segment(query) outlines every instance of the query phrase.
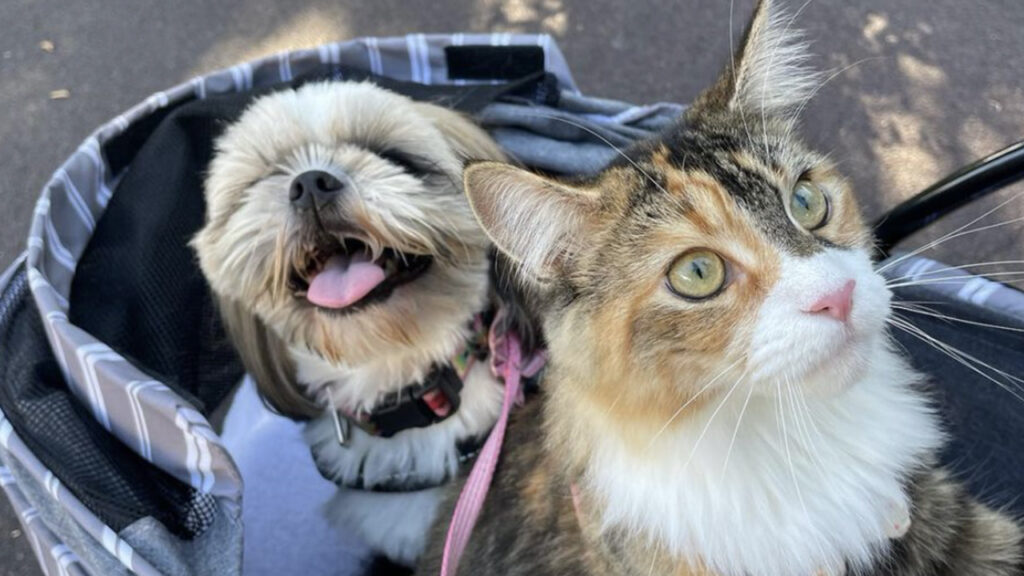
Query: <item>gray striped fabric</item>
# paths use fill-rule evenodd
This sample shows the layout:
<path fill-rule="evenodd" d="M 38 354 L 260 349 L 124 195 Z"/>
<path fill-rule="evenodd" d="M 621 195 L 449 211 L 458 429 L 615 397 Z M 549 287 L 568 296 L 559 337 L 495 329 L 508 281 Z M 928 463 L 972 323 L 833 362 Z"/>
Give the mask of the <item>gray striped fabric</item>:
<path fill-rule="evenodd" d="M 63 574 L 76 575 L 85 574 L 80 558 L 51 531 L 47 525 L 40 520 L 40 512 L 25 497 L 17 486 L 13 475 L 7 467 L 0 466 L 0 482 L 18 515 L 37 560 L 46 574 Z"/>
<path fill-rule="evenodd" d="M 369 38 L 280 54 L 207 75 L 156 94 L 97 129 L 55 173 L 42 192 L 33 217 L 25 259 L 32 294 L 43 318 L 46 333 L 70 388 L 106 429 L 145 459 L 215 500 L 230 528 L 240 524 L 241 479 L 236 466 L 207 421 L 189 403 L 160 382 L 153 380 L 102 342 L 68 322 L 68 296 L 75 267 L 112 194 L 118 174 L 111 174 L 101 145 L 159 108 L 208 95 L 241 91 L 273 84 L 333 63 L 401 80 L 430 84 L 450 83 L 442 50 L 448 45 L 538 45 L 544 48 L 546 69 L 558 78 L 564 92 L 558 109 L 494 104 L 483 111 L 480 118 L 504 147 L 526 164 L 560 172 L 585 172 L 598 169 L 615 153 L 606 143 L 624 144 L 655 132 L 673 119 L 683 107 L 673 104 L 637 106 L 579 96 L 565 60 L 554 41 L 545 35 L 479 34 L 431 35 L 417 34 L 399 38 Z M 81 504 L 26 447 L 0 412 L 0 482 L 18 512 L 41 565 L 47 574 L 161 573 L 156 555 L 145 558 Z M 935 286 L 978 305 L 996 306 L 1024 318 L 1024 294 L 953 270 L 949 283 Z M 942 265 L 919 258 L 909 258 L 889 271 L 893 277 L 923 273 Z M 51 508 L 62 509 L 64 515 L 47 513 Z M 0 275 L 0 288 L 10 277 Z"/>

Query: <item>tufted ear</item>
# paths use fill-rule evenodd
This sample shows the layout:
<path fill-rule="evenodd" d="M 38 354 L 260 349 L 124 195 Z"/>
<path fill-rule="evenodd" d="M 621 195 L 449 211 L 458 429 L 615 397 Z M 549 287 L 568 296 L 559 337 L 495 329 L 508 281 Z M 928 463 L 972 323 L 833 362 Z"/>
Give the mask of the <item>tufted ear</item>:
<path fill-rule="evenodd" d="M 690 115 L 714 112 L 755 112 L 759 115 L 763 112 L 770 115 L 778 114 L 800 105 L 815 87 L 819 75 L 806 65 L 810 52 L 801 32 L 793 27 L 793 18 L 778 6 L 778 0 L 759 0 L 740 46 L 732 59 L 713 86 L 698 97 L 690 111 Z"/>
<path fill-rule="evenodd" d="M 596 189 L 569 185 L 505 164 L 493 162 L 471 164 L 464 173 L 465 190 L 473 211 L 482 227 L 499 250 L 518 263 L 522 272 L 535 279 L 550 279 L 568 272 L 585 236 L 599 224 L 600 195 Z"/>

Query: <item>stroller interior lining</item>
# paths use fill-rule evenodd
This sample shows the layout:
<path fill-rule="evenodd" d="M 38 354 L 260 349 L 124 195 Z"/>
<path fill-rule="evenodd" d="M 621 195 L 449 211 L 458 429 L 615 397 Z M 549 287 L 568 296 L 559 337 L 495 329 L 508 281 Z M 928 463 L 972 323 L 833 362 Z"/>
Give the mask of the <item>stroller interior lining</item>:
<path fill-rule="evenodd" d="M 0 345 L 5 353 L 0 369 L 0 408 L 20 437 L 49 470 L 93 512 L 105 523 L 115 530 L 120 531 L 142 517 L 153 516 L 179 537 L 187 538 L 204 530 L 212 522 L 214 504 L 211 496 L 199 494 L 164 471 L 151 465 L 105 430 L 70 392 L 47 341 L 41 320 L 29 293 L 27 275 L 22 267 L 0 297 Z"/>

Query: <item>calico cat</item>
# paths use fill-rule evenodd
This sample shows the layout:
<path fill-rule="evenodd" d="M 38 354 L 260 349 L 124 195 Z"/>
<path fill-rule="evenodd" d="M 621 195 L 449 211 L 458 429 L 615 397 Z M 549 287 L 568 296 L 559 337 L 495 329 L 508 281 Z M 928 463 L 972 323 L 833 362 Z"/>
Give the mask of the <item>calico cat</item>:
<path fill-rule="evenodd" d="M 491 490 L 460 565 L 458 574 L 545 575 L 701 574 L 795 576 L 854 574 L 992 576 L 1022 574 L 1022 529 L 1007 515 L 978 502 L 935 460 L 944 438 L 919 376 L 895 350 L 885 329 L 892 296 L 871 262 L 871 237 L 849 188 L 832 163 L 796 140 L 792 115 L 817 84 L 805 67 L 805 49 L 774 2 L 761 0 L 735 59 L 674 127 L 659 138 L 636 145 L 594 178 L 562 182 L 493 161 L 472 165 L 465 171 L 465 188 L 477 218 L 498 248 L 515 262 L 521 279 L 538 300 L 551 360 L 538 399 L 514 415 Z M 441 514 L 419 573 L 437 575 L 449 514 Z M 460 489 L 451 490 L 449 512 Z"/>

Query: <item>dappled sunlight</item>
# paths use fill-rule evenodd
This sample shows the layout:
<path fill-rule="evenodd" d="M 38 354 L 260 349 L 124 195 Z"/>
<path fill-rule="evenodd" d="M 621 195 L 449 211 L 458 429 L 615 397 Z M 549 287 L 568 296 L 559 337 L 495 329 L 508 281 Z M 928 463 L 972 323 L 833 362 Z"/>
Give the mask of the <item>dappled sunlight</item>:
<path fill-rule="evenodd" d="M 898 96 L 876 97 L 865 95 L 861 100 L 875 135 L 872 144 L 873 151 L 879 160 L 879 169 L 884 185 L 880 191 L 892 200 L 922 188 L 942 176 L 946 168 L 938 157 L 940 153 L 928 144 L 928 124 L 922 115 L 900 109 Z"/>
<path fill-rule="evenodd" d="M 471 25 L 474 30 L 524 33 L 525 32 L 543 32 L 562 37 L 566 33 L 569 23 L 568 12 L 562 0 L 476 0 L 475 11 Z"/>
<path fill-rule="evenodd" d="M 818 95 L 807 113 L 805 133 L 814 144 L 832 152 L 855 183 L 867 216 L 872 219 L 965 165 L 1024 138 L 1024 86 L 1013 83 L 1012 77 L 994 73 L 993 63 L 1007 60 L 998 50 L 949 50 L 950 44 L 970 42 L 969 31 L 947 15 L 919 14 L 874 3 L 873 8 L 861 10 L 856 44 L 834 42 L 822 53 L 831 72 L 853 66 L 839 75 L 831 88 Z M 1024 257 L 1024 225 L 1018 223 L 939 246 L 925 255 L 957 264 Z M 954 229 L 1024 190 L 1024 183 L 967 206 L 907 240 L 903 247 L 920 246 Z M 987 219 L 989 223 L 1003 222 L 1024 216 L 1024 197 L 1006 205 Z M 824 26 L 812 38 L 819 41 L 829 27 Z M 857 8 L 851 6 L 845 10 L 852 14 Z"/>
<path fill-rule="evenodd" d="M 1006 145 L 1005 136 L 987 122 L 977 115 L 971 115 L 964 119 L 957 136 L 959 144 L 973 155 L 980 158 L 993 152 Z"/>
<path fill-rule="evenodd" d="M 269 34 L 261 36 L 247 34 L 230 36 L 220 41 L 208 49 L 197 60 L 191 71 L 191 76 L 283 51 L 315 47 L 322 44 L 349 38 L 353 35 L 347 25 L 346 10 L 340 6 L 334 6 L 330 8 L 318 7 L 310 7 L 300 11 L 279 26 Z"/>
<path fill-rule="evenodd" d="M 861 95 L 859 99 L 872 129 L 874 152 L 879 161 L 880 177 L 884 180 L 882 190 L 891 201 L 924 187 L 942 176 L 950 167 L 941 146 L 937 145 L 933 128 L 942 115 L 942 108 L 937 89 L 945 83 L 947 78 L 942 69 L 903 52 L 895 57 L 896 66 L 904 85 L 904 93 L 880 96 L 868 93 Z"/>
<path fill-rule="evenodd" d="M 920 89 L 936 88 L 947 81 L 947 77 L 944 71 L 937 65 L 929 64 L 922 60 L 909 54 L 904 53 L 897 56 L 898 67 L 904 78 L 908 80 L 919 93 L 918 95 L 925 95 Z"/>
<path fill-rule="evenodd" d="M 1007 133 L 1007 122 L 1024 130 L 1024 122 L 1010 120 L 1003 114 L 999 119 L 1000 130 L 993 126 L 991 112 L 998 112 L 1007 100 L 1016 100 L 1017 106 L 1024 105 L 1020 92 L 989 96 L 973 92 L 968 93 L 976 102 L 959 102 L 963 89 L 952 82 L 952 75 L 962 76 L 962 70 L 950 70 L 951 62 L 937 58 L 930 44 L 937 40 L 933 26 L 924 21 L 896 23 L 888 13 L 870 12 L 865 15 L 861 29 L 864 46 L 870 54 L 884 59 L 866 72 L 862 67 L 853 69 L 843 81 L 842 93 L 850 113 L 856 114 L 858 108 L 870 130 L 857 136 L 867 148 L 859 153 L 863 160 L 874 163 L 876 184 L 873 191 L 878 196 L 868 201 L 873 213 L 907 198 L 965 163 L 1003 147 L 1024 134 Z M 850 57 L 844 53 L 837 64 L 845 65 Z M 979 111 L 974 110 L 986 101 L 992 104 Z"/>
<path fill-rule="evenodd" d="M 873 49 L 878 51 L 881 47 L 881 41 L 880 36 L 889 26 L 888 18 L 884 15 L 876 13 L 869 13 L 862 31 L 863 36 L 870 44 Z"/>

